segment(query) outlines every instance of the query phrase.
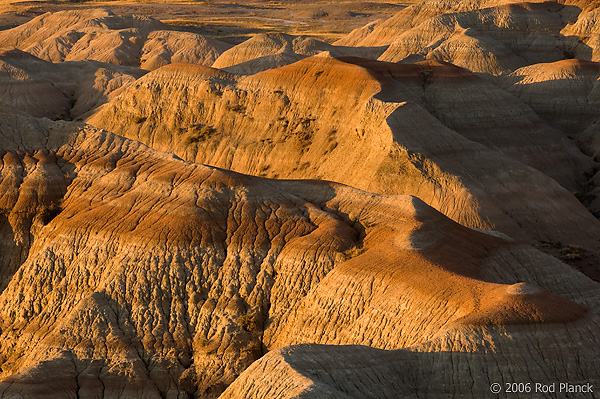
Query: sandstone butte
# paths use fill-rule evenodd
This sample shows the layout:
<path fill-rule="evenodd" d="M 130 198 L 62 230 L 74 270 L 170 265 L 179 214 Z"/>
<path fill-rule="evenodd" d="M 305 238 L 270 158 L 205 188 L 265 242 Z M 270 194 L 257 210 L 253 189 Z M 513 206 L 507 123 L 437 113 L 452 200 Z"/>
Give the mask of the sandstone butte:
<path fill-rule="evenodd" d="M 539 241 L 575 242 L 597 257 L 600 223 L 569 191 L 592 167 L 592 161 L 561 133 L 542 121 L 530 108 L 494 85 L 461 68 L 441 63 L 396 64 L 353 58 L 336 58 L 323 53 L 284 67 L 244 77 L 205 67 L 173 64 L 147 74 L 89 117 L 89 123 L 146 144 L 158 150 L 171 152 L 189 161 L 208 164 L 240 172 L 280 178 L 320 178 L 339 182 L 377 193 L 415 195 L 454 220 L 469 227 L 498 230 L 516 239 Z M 592 261 L 586 271 L 597 277 L 597 261 Z"/>
<path fill-rule="evenodd" d="M 48 13 L 0 34 L 0 158 L 0 398 L 343 398 L 487 398 L 492 383 L 569 381 L 600 386 L 599 342 L 600 276 L 600 222 L 590 211 L 598 208 L 596 87 L 597 6 L 594 2 L 544 3 L 431 0 L 405 8 L 393 17 L 374 22 L 331 45 L 314 39 L 280 34 L 258 35 L 235 47 L 171 28 L 152 18 L 116 15 L 104 9 Z M 581 259 L 568 266 L 551 253 Z M 533 392 L 528 398 L 564 397 Z"/>
<path fill-rule="evenodd" d="M 2 274 L 5 278 L 0 296 L 1 397 L 6 398 L 72 397 L 156 398 L 189 395 L 228 398 L 414 397 L 414 391 L 429 396 L 477 397 L 488 393 L 490 381 L 512 381 L 515 370 L 527 370 L 532 380 L 569 378 L 599 384 L 598 345 L 593 345 L 598 327 L 599 285 L 564 263 L 529 246 L 460 226 L 415 197 L 373 194 L 336 183 L 313 180 L 271 180 L 187 162 L 132 140 L 79 123 L 44 119 L 14 113 L 2 115 L 0 142 L 2 149 Z"/>

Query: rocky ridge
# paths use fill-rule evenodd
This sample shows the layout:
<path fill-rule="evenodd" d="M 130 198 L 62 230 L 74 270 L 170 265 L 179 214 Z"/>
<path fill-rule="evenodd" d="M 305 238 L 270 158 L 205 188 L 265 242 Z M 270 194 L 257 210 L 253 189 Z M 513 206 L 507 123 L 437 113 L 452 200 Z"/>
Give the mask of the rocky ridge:
<path fill-rule="evenodd" d="M 447 61 L 466 68 L 474 72 L 496 75 L 511 73 L 518 68 L 537 63 L 558 61 L 573 58 L 597 61 L 598 35 L 594 23 L 599 10 L 594 2 L 579 2 L 565 1 L 551 2 L 499 1 L 449 1 L 431 0 L 409 6 L 387 20 L 381 20 L 353 32 L 334 44 L 350 46 L 390 46 L 379 59 L 387 61 L 412 62 L 425 59 Z"/>
<path fill-rule="evenodd" d="M 537 62 L 557 61 L 565 58 L 565 54 L 573 53 L 577 42 L 557 35 L 564 24 L 559 12 L 563 6 L 558 4 L 543 4 L 518 3 L 458 13 L 448 13 L 434 17 L 396 36 L 380 60 L 395 62 L 416 58 L 444 60 L 469 69 L 475 72 L 497 75 L 513 71 L 519 67 Z"/>
<path fill-rule="evenodd" d="M 502 79 L 500 83 L 507 91 L 517 96 L 535 110 L 537 114 L 555 126 L 559 127 L 563 132 L 576 140 L 583 152 L 593 156 L 597 162 L 600 158 L 600 113 L 598 109 L 600 102 L 598 79 L 600 78 L 600 64 L 595 62 L 580 60 L 567 60 L 559 62 L 546 64 L 537 64 L 519 69 Z M 596 217 L 600 216 L 600 175 L 597 167 L 586 174 L 589 179 L 579 194 L 579 198 Z"/>
<path fill-rule="evenodd" d="M 600 102 L 598 83 L 600 76 L 600 63 L 574 59 L 550 63 L 541 63 L 518 69 L 505 77 L 501 81 L 504 88 L 530 106 L 540 116 L 572 137 L 578 136 L 600 119 L 600 114 L 597 110 Z M 596 156 L 600 154 L 594 147 L 586 147 L 585 151 Z"/>

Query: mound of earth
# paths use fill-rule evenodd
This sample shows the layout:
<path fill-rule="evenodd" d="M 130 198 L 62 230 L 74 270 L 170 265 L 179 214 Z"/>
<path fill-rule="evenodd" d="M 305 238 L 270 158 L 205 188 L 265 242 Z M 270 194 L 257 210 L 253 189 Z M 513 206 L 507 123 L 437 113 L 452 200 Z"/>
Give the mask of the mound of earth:
<path fill-rule="evenodd" d="M 310 38 L 279 34 L 258 35 L 234 47 L 142 17 L 65 4 L 74 10 L 45 14 L 0 35 L 0 119 L 0 397 L 8 399 L 69 398 L 209 399 L 338 398 L 477 398 L 489 396 L 492 384 L 576 383 L 600 386 L 598 332 L 600 325 L 600 173 L 600 119 L 597 115 L 598 50 L 597 1 L 513 2 L 509 0 L 429 0 L 361 28 L 333 45 Z M 317 5 L 297 17 L 308 19 L 356 18 L 345 12 L 355 6 Z M 114 3 L 115 10 L 152 9 L 156 16 L 171 5 Z M 223 14 L 262 5 L 223 5 Z M 526 393 L 533 398 L 562 397 L 537 391 Z M 186 13 L 204 6 L 185 3 Z"/>
<path fill-rule="evenodd" d="M 582 10 L 575 21 L 566 25 L 561 32 L 564 36 L 575 36 L 584 44 L 577 47 L 574 53 L 575 57 L 581 58 L 594 61 L 600 61 L 600 29 L 598 26 L 598 22 L 600 14 L 600 4 L 594 1 L 590 2 L 582 1 L 574 3 Z"/>
<path fill-rule="evenodd" d="M 600 86 L 598 82 L 600 75 L 600 64 L 595 62 L 580 60 L 566 60 L 554 63 L 537 64 L 519 69 L 499 81 L 501 86 L 530 106 L 535 112 L 554 126 L 558 127 L 568 135 L 576 140 L 583 151 L 593 156 L 596 160 L 600 160 Z M 577 196 L 591 211 L 595 216 L 600 217 L 600 175 L 596 169 L 588 173 L 589 180 Z"/>
<path fill-rule="evenodd" d="M 0 293 L 0 391 L 4 398 L 87 396 L 154 398 L 188 395 L 213 399 L 241 375 L 222 397 L 284 397 L 322 397 L 329 392 L 345 391 L 346 397 L 359 398 L 368 388 L 382 397 L 408 396 L 414 387 L 435 393 L 467 395 L 465 386 L 485 372 L 503 382 L 513 375 L 503 362 L 514 361 L 513 368 L 536 364 L 541 349 L 553 360 L 568 353 L 579 357 L 582 367 L 569 371 L 574 379 L 597 374 L 593 337 L 599 323 L 600 286 L 563 263 L 528 246 L 460 226 L 414 197 L 378 195 L 327 181 L 281 181 L 265 179 L 186 162 L 133 141 L 89 126 L 13 114 L 2 127 L 2 245 L 28 252 L 18 270 L 2 269 L 7 282 Z M 460 368 L 447 377 L 462 381 L 458 386 L 428 379 L 432 370 L 449 372 L 455 364 L 449 353 L 482 368 Z M 538 368 L 548 379 L 566 372 L 567 362 Z M 384 384 L 373 382 L 397 372 L 400 363 L 412 366 L 398 378 Z M 351 377 L 364 370 L 361 377 L 340 382 L 340 375 Z M 29 236 L 27 247 L 14 237 Z M 488 381 L 477 382 L 474 392 L 479 392 Z M 342 345 L 368 345 L 373 348 L 349 348 Z M 291 346 L 317 342 L 328 346 Z M 274 351 L 249 368 L 250 364 L 269 351 Z M 346 388 L 349 381 L 356 381 L 356 388 Z M 319 373 L 304 377 L 310 368 Z"/>
<path fill-rule="evenodd" d="M 558 35 L 563 23 L 560 13 L 562 5 L 519 3 L 459 13 L 444 14 L 430 19 L 399 35 L 379 59 L 394 62 L 403 60 L 410 56 L 448 61 L 476 72 L 498 75 L 512 71 L 519 67 L 537 62 L 557 61 L 563 59 L 575 45 L 573 41 Z"/>
<path fill-rule="evenodd" d="M 334 44 L 350 46 L 390 46 L 379 59 L 392 62 L 429 59 L 451 62 L 475 72 L 496 75 L 507 74 L 518 68 L 532 64 L 553 62 L 573 58 L 597 61 L 600 42 L 600 34 L 595 23 L 599 14 L 598 4 L 588 2 L 560 1 L 556 2 L 492 1 L 480 1 L 430 0 L 407 7 L 388 19 L 375 22 L 356 30 Z"/>
<path fill-rule="evenodd" d="M 594 341 L 591 324 L 583 323 L 576 325 L 570 324 L 568 330 L 559 324 L 532 329 L 512 327 L 504 329 L 470 330 L 466 333 L 447 334 L 426 345 L 392 351 L 385 351 L 364 346 L 297 345 L 270 352 L 253 364 L 221 395 L 220 399 L 241 399 L 294 398 L 308 399 L 331 398 L 339 399 L 426 398 L 454 397 L 459 398 L 484 397 L 489 395 L 490 387 L 495 382 L 506 389 L 507 385 L 521 381 L 519 377 L 508 375 L 506 371 L 516 366 L 526 371 L 533 381 L 550 381 L 563 375 L 576 376 L 587 391 L 587 383 L 597 386 L 599 371 L 595 359 L 597 349 L 595 345 L 591 348 L 573 341 L 569 336 L 574 333 L 584 341 Z M 562 374 L 547 363 L 562 365 L 565 359 L 578 358 L 584 368 Z M 480 340 L 469 347 L 461 347 L 467 334 Z M 543 343 L 543 358 L 533 349 L 539 341 L 551 343 L 551 348 Z M 554 395 L 537 393 L 530 396 L 537 398 L 548 398 Z M 579 397 L 593 398 L 595 393 L 577 393 Z M 537 384 L 531 383 L 522 387 L 535 391 Z M 552 383 L 539 383 L 550 387 Z"/>
<path fill-rule="evenodd" d="M 358 56 L 375 59 L 383 53 L 386 47 L 362 48 L 336 46 L 307 37 L 282 34 L 259 34 L 238 45 L 224 52 L 214 63 L 212 67 L 238 74 L 252 74 L 294 63 L 299 60 L 326 51 L 337 55 Z"/>
<path fill-rule="evenodd" d="M 389 45 L 401 34 L 433 18 L 446 14 L 457 14 L 474 11 L 486 8 L 497 7 L 512 4 L 526 3 L 531 4 L 536 2 L 527 2 L 511 0 L 426 0 L 409 6 L 403 9 L 390 18 L 375 21 L 362 28 L 358 28 L 350 33 L 345 37 L 334 43 L 338 45 L 355 46 L 376 46 Z"/>
<path fill-rule="evenodd" d="M 187 62 L 205 65 L 211 65 L 220 54 L 231 46 L 228 44 L 196 34 L 176 31 L 157 20 L 141 16 L 117 16 L 109 10 L 97 9 L 81 9 L 44 14 L 24 24 L 8 30 L 0 31 L 0 47 L 14 47 L 51 62 L 94 60 L 119 65 L 139 67 L 145 69 L 154 69 L 172 62 Z"/>
<path fill-rule="evenodd" d="M 574 144 L 546 125 L 523 103 L 460 68 L 439 64 L 394 64 L 356 59 L 339 59 L 320 54 L 285 67 L 242 78 L 218 70 L 182 65 L 171 65 L 148 74 L 88 119 L 91 124 L 143 142 L 157 149 L 172 152 L 185 159 L 241 172 L 283 178 L 320 178 L 340 182 L 373 192 L 415 195 L 453 219 L 470 227 L 499 230 L 515 238 L 567 242 L 597 251 L 597 242 L 592 238 L 599 227 L 598 221 L 564 188 L 540 171 L 546 172 L 567 186 L 584 179 L 583 172 L 592 166 L 591 161 L 580 153 Z M 484 120 L 496 110 L 506 111 L 491 122 Z M 489 93 L 483 90 L 477 95 L 473 89 L 476 84 L 491 88 Z M 459 101 L 467 103 L 471 110 L 466 114 Z M 450 95 L 454 101 L 443 100 Z M 187 104 L 184 110 L 177 104 Z M 456 129 L 444 125 L 440 119 Z"/>
<path fill-rule="evenodd" d="M 92 61 L 86 61 L 66 62 L 57 64 L 42 60 L 28 53 L 14 49 L 0 51 L 0 104 L 6 109 L 15 109 L 39 117 L 46 117 L 52 119 L 69 119 L 76 118 L 106 102 L 117 94 L 125 87 L 135 81 L 147 72 L 136 68 L 120 66 Z"/>
<path fill-rule="evenodd" d="M 598 82 L 600 75 L 600 63 L 582 60 L 573 59 L 550 63 L 536 64 L 518 69 L 501 80 L 503 86 L 507 91 L 516 96 L 531 107 L 541 117 L 571 136 L 577 136 L 600 119 L 600 86 Z"/>

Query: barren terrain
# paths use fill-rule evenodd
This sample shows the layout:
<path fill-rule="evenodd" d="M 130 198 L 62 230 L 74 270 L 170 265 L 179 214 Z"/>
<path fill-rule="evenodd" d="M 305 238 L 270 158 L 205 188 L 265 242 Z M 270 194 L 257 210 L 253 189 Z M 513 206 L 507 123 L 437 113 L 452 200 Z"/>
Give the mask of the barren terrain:
<path fill-rule="evenodd" d="M 14 1 L 0 4 L 0 398 L 179 398 L 213 399 L 338 398 L 480 398 L 484 397 L 593 398 L 599 394 L 582 389 L 573 396 L 535 390 L 535 383 L 600 387 L 600 151 L 600 4 L 590 1 L 530 2 L 503 0 L 224 2 L 113 1 Z M 507 393 L 512 383 L 530 384 L 531 392 Z"/>

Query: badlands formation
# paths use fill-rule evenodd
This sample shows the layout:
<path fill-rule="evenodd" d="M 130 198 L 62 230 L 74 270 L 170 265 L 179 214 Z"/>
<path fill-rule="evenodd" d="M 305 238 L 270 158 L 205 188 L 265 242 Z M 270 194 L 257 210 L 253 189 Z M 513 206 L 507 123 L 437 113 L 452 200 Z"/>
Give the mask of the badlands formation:
<path fill-rule="evenodd" d="M 335 42 L 281 32 L 256 34 L 241 44 L 224 42 L 141 15 L 120 14 L 85 3 L 38 16 L 0 34 L 0 398 L 267 398 L 481 398 L 486 397 L 595 398 L 600 387 L 600 282 L 600 145 L 598 4 L 588 1 L 545 2 L 426 0 L 351 32 Z M 558 384 L 592 388 L 567 397 Z M 506 392 L 514 383 L 531 388 L 531 392 Z M 557 389 L 544 393 L 535 383 Z M 489 391 L 494 383 L 500 384 L 500 394 Z"/>

